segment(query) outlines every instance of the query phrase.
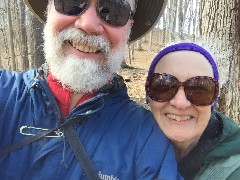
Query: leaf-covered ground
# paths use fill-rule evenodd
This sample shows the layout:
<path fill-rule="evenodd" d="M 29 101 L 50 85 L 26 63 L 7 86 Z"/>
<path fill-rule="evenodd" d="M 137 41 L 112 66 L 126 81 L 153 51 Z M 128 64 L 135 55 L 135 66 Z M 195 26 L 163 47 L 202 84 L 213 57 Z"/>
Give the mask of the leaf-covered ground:
<path fill-rule="evenodd" d="M 145 107 L 148 108 L 147 103 L 146 105 L 145 90 L 145 82 L 147 75 L 148 69 L 153 58 L 155 54 L 155 53 L 143 50 L 144 51 L 135 51 L 134 54 L 134 59 L 130 61 L 128 57 L 126 55 L 126 63 L 128 67 L 122 68 L 122 70 L 118 73 L 122 75 L 128 88 L 128 93 L 131 98 L 132 99 L 137 102 L 141 104 Z"/>

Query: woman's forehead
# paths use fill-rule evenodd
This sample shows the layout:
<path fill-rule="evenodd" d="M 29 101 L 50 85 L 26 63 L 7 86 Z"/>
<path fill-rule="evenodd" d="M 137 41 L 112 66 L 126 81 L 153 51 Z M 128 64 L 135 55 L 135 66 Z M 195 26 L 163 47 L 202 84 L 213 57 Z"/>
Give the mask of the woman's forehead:
<path fill-rule="evenodd" d="M 213 76 L 213 71 L 211 65 L 207 59 L 201 54 L 197 52 L 191 51 L 183 50 L 181 51 L 177 51 L 169 53 L 162 57 L 160 61 L 157 64 L 155 68 L 155 72 L 176 73 L 178 73 L 177 72 L 182 74 L 187 73 L 191 73 L 196 75 L 200 75 Z"/>

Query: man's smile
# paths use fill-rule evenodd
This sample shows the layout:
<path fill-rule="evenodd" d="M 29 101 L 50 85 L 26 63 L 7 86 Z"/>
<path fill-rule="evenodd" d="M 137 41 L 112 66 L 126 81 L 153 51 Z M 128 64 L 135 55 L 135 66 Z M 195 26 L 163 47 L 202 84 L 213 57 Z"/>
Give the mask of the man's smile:
<path fill-rule="evenodd" d="M 70 44 L 76 49 L 82 52 L 87 53 L 96 53 L 100 51 L 102 50 L 96 47 L 92 46 L 91 46 L 87 44 L 83 44 L 79 42 L 73 41 L 69 41 Z"/>

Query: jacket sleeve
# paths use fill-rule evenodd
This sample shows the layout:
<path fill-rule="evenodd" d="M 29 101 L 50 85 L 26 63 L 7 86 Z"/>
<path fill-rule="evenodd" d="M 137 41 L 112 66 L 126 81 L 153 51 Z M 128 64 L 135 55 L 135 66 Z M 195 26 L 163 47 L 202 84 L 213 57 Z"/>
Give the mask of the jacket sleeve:
<path fill-rule="evenodd" d="M 137 177 L 134 179 L 141 180 L 158 180 L 156 179 L 163 180 L 170 180 L 183 179 L 179 175 L 177 169 L 177 164 L 175 158 L 173 147 L 169 141 L 164 134 L 160 131 L 158 127 L 155 128 L 151 134 L 148 139 L 137 160 L 136 165 Z"/>
<path fill-rule="evenodd" d="M 162 167 L 161 166 L 160 172 L 157 179 L 160 180 L 183 180 L 183 177 L 178 173 L 177 168 L 177 164 L 175 162 L 175 155 L 173 155 L 174 153 L 173 146 L 170 144 L 166 153 L 165 158 L 164 156 Z"/>
<path fill-rule="evenodd" d="M 239 167 L 226 179 L 229 180 L 235 180 L 240 178 L 240 167 Z"/>

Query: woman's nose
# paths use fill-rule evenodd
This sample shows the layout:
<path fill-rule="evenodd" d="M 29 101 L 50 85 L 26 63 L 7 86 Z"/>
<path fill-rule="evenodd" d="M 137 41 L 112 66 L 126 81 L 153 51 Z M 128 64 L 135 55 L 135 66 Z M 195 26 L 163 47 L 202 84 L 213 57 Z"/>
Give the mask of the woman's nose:
<path fill-rule="evenodd" d="M 174 106 L 178 109 L 185 109 L 190 106 L 191 106 L 191 103 L 187 98 L 185 94 L 184 89 L 183 87 L 179 87 L 178 91 L 174 97 L 170 100 L 170 104 Z"/>

